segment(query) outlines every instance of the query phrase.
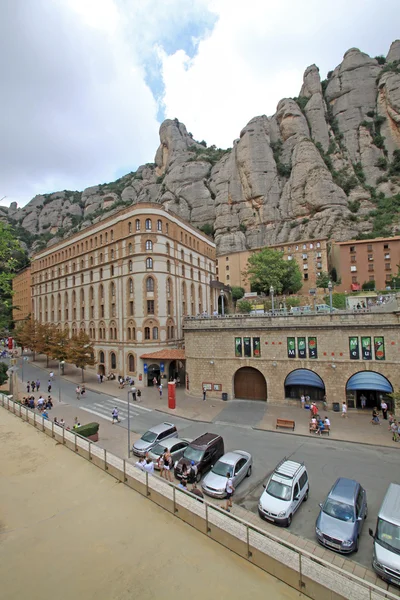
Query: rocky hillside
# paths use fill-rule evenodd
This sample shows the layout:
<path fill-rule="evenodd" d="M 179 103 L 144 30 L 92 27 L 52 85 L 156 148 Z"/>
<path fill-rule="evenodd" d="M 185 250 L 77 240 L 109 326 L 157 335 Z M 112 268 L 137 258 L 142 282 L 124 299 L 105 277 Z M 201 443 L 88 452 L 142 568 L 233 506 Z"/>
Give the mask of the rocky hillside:
<path fill-rule="evenodd" d="M 255 117 L 244 127 L 231 149 L 223 150 L 196 142 L 183 124 L 176 120 L 167 120 L 160 126 L 160 144 L 153 164 L 148 164 L 112 183 L 90 187 L 81 192 L 66 191 L 37 196 L 22 209 L 13 204 L 2 213 L 35 249 L 46 243 L 53 243 L 127 205 L 151 201 L 162 204 L 208 233 L 213 233 L 220 254 L 288 241 L 323 236 L 344 240 L 351 238 L 397 234 L 400 228 L 400 39 L 392 44 L 387 56 L 372 58 L 355 48 L 346 51 L 342 62 L 321 81 L 318 66 L 312 65 L 306 69 L 299 97 L 280 100 L 275 115 Z"/>

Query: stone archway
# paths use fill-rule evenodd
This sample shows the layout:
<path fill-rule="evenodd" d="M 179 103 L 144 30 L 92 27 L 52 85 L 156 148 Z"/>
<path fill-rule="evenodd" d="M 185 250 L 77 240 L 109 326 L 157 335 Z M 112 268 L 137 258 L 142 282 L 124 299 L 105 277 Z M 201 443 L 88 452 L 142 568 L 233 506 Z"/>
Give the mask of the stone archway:
<path fill-rule="evenodd" d="M 267 400 L 267 384 L 264 376 L 258 369 L 251 367 L 242 367 L 235 372 L 234 379 L 234 398 L 256 400 Z"/>

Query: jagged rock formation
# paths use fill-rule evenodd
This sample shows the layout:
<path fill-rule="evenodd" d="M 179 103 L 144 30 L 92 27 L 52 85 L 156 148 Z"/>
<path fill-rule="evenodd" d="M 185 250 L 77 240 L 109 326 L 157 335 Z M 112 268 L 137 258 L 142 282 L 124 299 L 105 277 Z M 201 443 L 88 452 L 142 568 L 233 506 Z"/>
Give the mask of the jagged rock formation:
<path fill-rule="evenodd" d="M 294 240 L 325 236 L 343 240 L 358 236 L 397 234 L 400 225 L 400 197 L 383 221 L 379 218 L 385 213 L 385 200 L 400 193 L 400 40 L 393 42 L 387 57 L 372 58 L 354 47 L 347 51 L 341 64 L 328 74 L 328 79 L 322 82 L 316 65 L 306 68 L 299 98 L 280 100 L 275 115 L 254 117 L 242 130 L 232 149 L 222 150 L 196 142 L 178 120 L 167 120 L 160 126 L 160 144 L 153 164 L 148 164 L 112 183 L 89 187 L 81 193 L 66 191 L 36 197 L 21 210 L 13 203 L 1 216 L 29 232 L 32 241 L 53 243 L 75 230 L 83 228 L 126 205 L 150 201 L 159 203 L 206 231 L 213 230 L 219 254 Z"/>

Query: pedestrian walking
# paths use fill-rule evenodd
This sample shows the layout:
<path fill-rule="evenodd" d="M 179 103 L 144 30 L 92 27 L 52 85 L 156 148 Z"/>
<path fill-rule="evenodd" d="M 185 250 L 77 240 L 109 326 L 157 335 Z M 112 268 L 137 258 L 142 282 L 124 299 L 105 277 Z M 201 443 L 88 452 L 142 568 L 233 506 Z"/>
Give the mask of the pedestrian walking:
<path fill-rule="evenodd" d="M 85 385 L 82 385 L 81 390 L 81 396 L 84 396 L 86 394 L 86 390 Z"/>
<path fill-rule="evenodd" d="M 392 436 L 392 440 L 396 442 L 398 441 L 398 425 L 396 420 L 394 420 L 391 426 Z"/>
<path fill-rule="evenodd" d="M 135 386 L 134 385 L 131 389 L 132 396 L 132 400 L 135 401 L 136 401 L 137 397 L 137 391 Z"/>
<path fill-rule="evenodd" d="M 301 406 L 303 410 L 305 407 L 305 398 L 304 394 L 302 394 L 300 399 L 301 401 Z"/>
<path fill-rule="evenodd" d="M 32 392 L 35 392 L 35 387 L 36 385 L 34 380 L 33 382 L 32 380 L 31 385 Z"/>
<path fill-rule="evenodd" d="M 387 420 L 388 406 L 384 399 L 381 401 L 381 405 L 382 415 L 384 420 Z"/>
<path fill-rule="evenodd" d="M 53 381 L 54 377 L 54 373 L 52 370 L 49 375 L 51 381 Z"/>
<path fill-rule="evenodd" d="M 100 374 L 100 384 L 104 383 L 103 382 L 103 376 L 104 378 L 103 374 Z"/>
<path fill-rule="evenodd" d="M 117 407 L 115 407 L 112 412 L 112 424 L 116 423 L 115 422 L 116 420 L 119 424 L 120 423 L 119 414 Z"/>
<path fill-rule="evenodd" d="M 37 379 L 36 382 L 36 388 L 39 393 L 40 385 L 41 385 L 40 380 Z"/>
<path fill-rule="evenodd" d="M 153 379 L 153 386 L 156 387 L 158 382 L 157 383 L 157 379 L 155 376 Z"/>
<path fill-rule="evenodd" d="M 176 379 L 176 384 L 179 388 L 180 384 L 180 379 L 179 375 Z"/>
<path fill-rule="evenodd" d="M 305 396 L 306 404 L 310 406 L 310 396 L 308 395 Z"/>
<path fill-rule="evenodd" d="M 51 380 L 48 381 L 47 391 L 50 395 L 51 391 L 52 385 L 51 383 Z"/>
<path fill-rule="evenodd" d="M 137 391 L 137 401 L 140 402 L 141 402 L 141 391 L 139 388 Z"/>
<path fill-rule="evenodd" d="M 81 389 L 79 385 L 76 388 L 75 393 L 76 391 L 76 399 L 79 400 L 81 395 Z"/>
<path fill-rule="evenodd" d="M 161 383 L 160 382 L 159 388 L 158 386 L 160 398 L 162 398 L 163 387 Z"/>
<path fill-rule="evenodd" d="M 97 373 L 97 378 L 99 385 L 101 383 L 100 378 L 100 373 Z"/>
<path fill-rule="evenodd" d="M 340 415 L 344 418 L 347 418 L 347 405 L 345 401 L 343 401 L 342 406 L 342 415 Z"/>
<path fill-rule="evenodd" d="M 378 411 L 376 407 L 373 410 L 371 423 L 374 424 L 380 424 L 379 416 L 378 415 Z"/>
<path fill-rule="evenodd" d="M 363 394 L 362 393 L 360 397 L 361 409 L 365 409 L 366 407 L 366 400 L 367 400 L 365 395 Z"/>
<path fill-rule="evenodd" d="M 31 388 L 29 380 L 26 387 L 27 391 L 27 393 L 30 394 L 30 386 Z"/>
<path fill-rule="evenodd" d="M 227 472 L 227 479 L 225 489 L 227 495 L 226 496 L 226 502 L 225 507 L 221 507 L 224 508 L 228 512 L 230 512 L 230 508 L 232 508 L 232 497 L 234 493 L 235 489 L 233 485 L 233 481 L 230 472 Z"/>
<path fill-rule="evenodd" d="M 206 401 L 206 389 L 204 385 L 203 388 L 203 401 Z"/>

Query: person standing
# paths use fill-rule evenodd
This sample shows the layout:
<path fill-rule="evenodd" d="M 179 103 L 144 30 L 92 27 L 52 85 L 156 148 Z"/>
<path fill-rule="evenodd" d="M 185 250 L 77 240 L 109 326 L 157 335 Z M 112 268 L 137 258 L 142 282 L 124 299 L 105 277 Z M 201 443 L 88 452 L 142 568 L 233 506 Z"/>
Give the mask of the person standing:
<path fill-rule="evenodd" d="M 79 400 L 81 395 L 81 389 L 79 385 L 76 388 L 75 393 L 76 391 L 76 399 Z"/>
<path fill-rule="evenodd" d="M 153 475 L 154 473 L 154 464 L 151 458 L 147 458 L 144 467 L 143 466 L 144 471 L 148 472 L 148 473 Z"/>
<path fill-rule="evenodd" d="M 132 400 L 135 401 L 136 401 L 137 397 L 137 391 L 135 386 L 134 385 L 131 389 L 132 395 Z"/>
<path fill-rule="evenodd" d="M 157 385 L 157 379 L 154 375 L 153 382 L 153 386 L 156 387 Z"/>
<path fill-rule="evenodd" d="M 206 401 L 206 389 L 204 385 L 203 388 L 203 401 Z"/>
<path fill-rule="evenodd" d="M 50 378 L 48 381 L 48 385 L 47 390 L 50 395 L 52 387 L 52 386 Z"/>
<path fill-rule="evenodd" d="M 35 385 L 36 387 L 35 381 L 32 381 L 31 384 L 32 392 L 35 392 Z"/>
<path fill-rule="evenodd" d="M 39 393 L 40 386 L 41 384 L 39 379 L 37 379 L 36 382 L 36 389 Z"/>
<path fill-rule="evenodd" d="M 50 380 L 53 381 L 54 377 L 54 373 L 52 370 L 49 375 Z"/>
<path fill-rule="evenodd" d="M 172 462 L 172 457 L 170 451 L 166 448 L 164 452 L 163 458 L 164 462 L 165 479 L 171 482 L 172 484 L 172 478 L 171 469 L 173 465 Z"/>
<path fill-rule="evenodd" d="M 119 424 L 120 423 L 119 414 L 117 407 L 115 407 L 112 412 L 112 424 L 116 423 L 115 422 L 116 420 Z"/>
<path fill-rule="evenodd" d="M 85 385 L 82 385 L 81 390 L 81 394 L 82 398 L 86 393 L 86 390 Z"/>
<path fill-rule="evenodd" d="M 27 388 L 27 393 L 30 394 L 30 383 L 28 380 L 27 386 L 26 390 Z"/>
<path fill-rule="evenodd" d="M 186 464 L 183 464 L 182 469 L 181 482 L 187 489 L 188 477 L 188 470 Z"/>
<path fill-rule="evenodd" d="M 139 388 L 137 391 L 137 401 L 140 402 L 141 402 L 141 391 Z"/>
<path fill-rule="evenodd" d="M 384 420 L 387 420 L 387 416 L 388 408 L 387 404 L 384 399 L 381 401 L 381 405 L 382 415 Z"/>
<path fill-rule="evenodd" d="M 103 377 L 104 377 L 102 373 L 100 373 L 100 384 L 104 383 L 103 382 Z"/>
<path fill-rule="evenodd" d="M 230 508 L 232 508 L 232 497 L 235 489 L 233 485 L 233 481 L 230 472 L 227 472 L 227 478 L 225 490 L 226 490 L 226 502 L 225 507 L 221 507 L 224 508 L 228 512 L 230 512 Z"/>
<path fill-rule="evenodd" d="M 158 388 L 159 389 L 159 393 L 161 399 L 162 397 L 163 387 L 161 382 Z"/>
<path fill-rule="evenodd" d="M 305 398 L 304 394 L 302 394 L 300 399 L 301 401 L 301 406 L 303 410 L 305 407 Z"/>
<path fill-rule="evenodd" d="M 342 406 L 342 418 L 347 418 L 347 405 L 345 401 L 343 401 Z"/>
<path fill-rule="evenodd" d="M 366 407 L 366 400 L 367 400 L 365 395 L 363 394 L 362 393 L 360 397 L 361 409 L 365 409 Z"/>

